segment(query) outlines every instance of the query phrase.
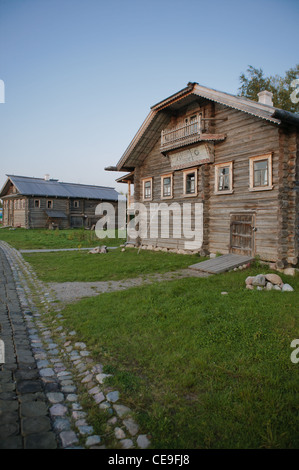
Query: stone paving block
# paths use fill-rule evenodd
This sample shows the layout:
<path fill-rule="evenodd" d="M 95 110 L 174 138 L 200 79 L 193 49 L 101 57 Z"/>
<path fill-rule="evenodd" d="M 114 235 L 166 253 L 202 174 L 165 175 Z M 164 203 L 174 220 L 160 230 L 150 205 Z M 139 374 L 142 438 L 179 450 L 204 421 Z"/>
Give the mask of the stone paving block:
<path fill-rule="evenodd" d="M 21 404 L 21 416 L 26 417 L 31 417 L 44 416 L 48 413 L 48 408 L 45 402 L 41 401 L 34 401 L 32 402 L 28 402 Z"/>
<path fill-rule="evenodd" d="M 57 447 L 57 442 L 55 438 L 55 435 L 51 432 L 43 432 L 45 433 L 32 434 L 25 436 L 24 440 L 25 444 L 25 449 L 56 449 Z"/>
<path fill-rule="evenodd" d="M 50 431 L 51 429 L 51 424 L 50 419 L 46 416 L 42 416 L 40 417 L 36 417 L 24 418 L 22 421 L 22 432 L 24 435 L 40 433 Z"/>

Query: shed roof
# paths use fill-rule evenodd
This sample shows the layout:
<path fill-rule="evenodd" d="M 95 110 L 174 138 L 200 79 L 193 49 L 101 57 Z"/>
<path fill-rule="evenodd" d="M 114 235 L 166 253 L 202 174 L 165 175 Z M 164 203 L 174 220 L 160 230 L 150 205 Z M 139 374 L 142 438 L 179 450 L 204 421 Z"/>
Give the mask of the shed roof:
<path fill-rule="evenodd" d="M 5 196 L 5 189 L 9 181 L 11 181 L 17 189 L 21 195 L 28 196 L 60 197 L 69 198 L 88 199 L 111 200 L 117 200 L 119 193 L 114 188 L 110 187 L 61 182 L 53 179 L 47 180 L 40 178 L 28 177 L 12 175 L 5 175 L 9 178 L 4 185 L 0 193 L 0 197 Z"/>

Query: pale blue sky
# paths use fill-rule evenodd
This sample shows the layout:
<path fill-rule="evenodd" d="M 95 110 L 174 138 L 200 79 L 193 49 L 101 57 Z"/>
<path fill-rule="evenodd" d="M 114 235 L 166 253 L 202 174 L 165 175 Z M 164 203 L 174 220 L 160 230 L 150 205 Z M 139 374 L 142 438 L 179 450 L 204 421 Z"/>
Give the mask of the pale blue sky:
<path fill-rule="evenodd" d="M 196 0 L 116 0 L 112 1 L 92 0 L 0 0 L 0 78 L 5 84 L 5 103 L 0 103 L 0 188 L 5 183 L 5 173 L 41 177 L 48 172 L 51 177 L 64 181 L 112 186 L 125 191 L 125 186 L 116 184 L 114 179 L 122 174 L 104 172 L 104 167 L 116 164 L 147 115 L 151 106 L 186 86 L 189 81 L 195 81 L 202 85 L 234 94 L 238 92 L 240 74 L 250 65 L 263 68 L 265 75 L 282 75 L 299 61 L 299 0 L 206 1 Z"/>

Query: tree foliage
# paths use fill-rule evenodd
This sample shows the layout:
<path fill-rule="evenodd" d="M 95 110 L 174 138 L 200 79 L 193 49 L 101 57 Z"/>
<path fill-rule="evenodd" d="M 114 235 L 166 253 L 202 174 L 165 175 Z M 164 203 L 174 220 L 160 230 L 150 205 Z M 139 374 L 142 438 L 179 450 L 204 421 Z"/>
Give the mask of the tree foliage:
<path fill-rule="evenodd" d="M 273 93 L 273 105 L 278 108 L 293 112 L 299 113 L 299 64 L 285 72 L 284 78 L 278 75 L 266 77 L 262 69 L 254 68 L 252 65 L 248 66 L 246 73 L 242 73 L 239 78 L 241 85 L 239 88 L 239 96 L 243 96 L 255 101 L 258 101 L 258 94 L 260 91 L 267 90 Z"/>

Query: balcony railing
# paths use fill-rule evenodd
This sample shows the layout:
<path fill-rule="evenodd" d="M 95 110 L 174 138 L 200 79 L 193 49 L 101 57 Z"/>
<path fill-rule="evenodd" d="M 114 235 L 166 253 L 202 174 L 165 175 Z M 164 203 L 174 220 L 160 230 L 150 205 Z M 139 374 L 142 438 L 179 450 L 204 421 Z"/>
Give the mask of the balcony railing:
<path fill-rule="evenodd" d="M 174 146 L 178 146 L 175 144 L 180 144 L 180 142 L 185 143 L 196 141 L 200 139 L 201 129 L 201 120 L 199 115 L 191 122 L 187 123 L 183 126 L 174 128 L 172 129 L 162 130 L 161 135 L 161 149 L 168 148 Z"/>

